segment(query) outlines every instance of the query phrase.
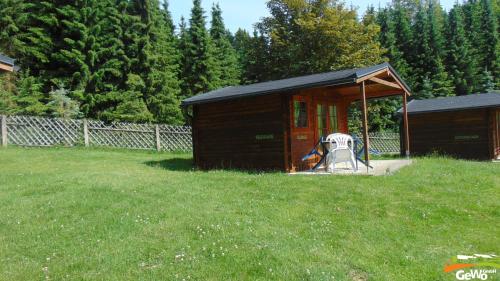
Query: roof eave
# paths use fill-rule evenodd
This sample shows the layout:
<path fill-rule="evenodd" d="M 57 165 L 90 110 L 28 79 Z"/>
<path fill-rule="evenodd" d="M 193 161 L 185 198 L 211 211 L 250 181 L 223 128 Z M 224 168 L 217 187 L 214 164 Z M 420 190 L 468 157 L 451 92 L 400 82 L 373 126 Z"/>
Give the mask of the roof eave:
<path fill-rule="evenodd" d="M 352 84 L 356 84 L 356 78 L 341 79 L 343 80 L 322 82 L 320 83 L 315 83 L 293 87 L 290 87 L 277 90 L 265 91 L 258 92 L 250 94 L 246 94 L 236 95 L 225 97 L 221 97 L 207 100 L 191 101 L 183 101 L 181 104 L 182 107 L 187 107 L 187 106 L 203 104 L 218 102 L 232 100 L 240 98 L 249 97 L 254 97 L 269 94 L 274 94 L 286 92 L 291 91 L 295 91 L 320 87 L 336 86 L 341 85 Z"/>
<path fill-rule="evenodd" d="M 450 112 L 464 110 L 472 110 L 490 108 L 495 108 L 500 107 L 500 105 L 484 105 L 482 106 L 462 107 L 461 107 L 446 109 L 427 110 L 423 111 L 409 111 L 408 114 L 411 115 L 416 115 L 420 114 L 433 113 Z M 403 113 L 398 111 L 399 115 Z"/>

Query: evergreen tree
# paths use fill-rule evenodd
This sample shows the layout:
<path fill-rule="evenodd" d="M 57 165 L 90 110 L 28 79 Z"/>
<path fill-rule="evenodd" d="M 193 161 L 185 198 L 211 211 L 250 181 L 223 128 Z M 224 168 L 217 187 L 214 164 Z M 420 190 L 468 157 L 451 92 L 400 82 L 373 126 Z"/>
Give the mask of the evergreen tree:
<path fill-rule="evenodd" d="M 109 116 L 111 113 L 123 99 L 122 91 L 124 82 L 127 76 L 125 72 L 129 59 L 125 53 L 125 46 L 123 41 L 124 35 L 124 28 L 125 18 L 127 17 L 126 10 L 128 4 L 124 1 L 103 0 L 96 3 L 97 11 L 100 11 L 98 16 L 90 27 L 88 37 L 89 44 L 86 58 L 90 73 L 87 85 L 83 91 L 75 91 L 72 96 L 78 96 L 81 104 L 81 110 L 85 116 L 93 118 L 100 118 L 104 113 Z"/>
<path fill-rule="evenodd" d="M 121 76 L 120 85 L 111 89 L 97 101 L 105 105 L 97 111 L 97 118 L 111 121 L 116 120 L 138 122 L 146 122 L 153 121 L 153 116 L 148 110 L 145 100 L 147 99 L 147 86 L 145 81 L 141 75 L 145 75 L 150 69 L 150 60 L 148 59 L 149 41 L 149 26 L 143 22 L 144 18 L 148 16 L 147 11 L 147 2 L 138 0 L 134 1 L 121 0 L 117 0 L 118 18 L 120 28 L 116 41 L 122 50 L 118 50 L 120 64 L 115 67 L 121 67 L 119 75 Z"/>
<path fill-rule="evenodd" d="M 22 56 L 24 48 L 26 48 L 26 38 L 24 38 L 28 17 L 27 9 L 29 5 L 27 4 L 25 0 L 2 0 L 0 3 L 0 26 L 0 53 L 16 57 Z"/>
<path fill-rule="evenodd" d="M 30 75 L 28 71 L 21 73 L 15 90 L 13 102 L 15 103 L 16 107 L 9 112 L 12 114 L 33 115 L 40 116 L 46 115 L 48 109 L 44 101 L 45 97 L 43 90 L 43 85 L 40 81 L 41 79 Z"/>
<path fill-rule="evenodd" d="M 215 62 L 212 56 L 213 52 L 213 46 L 208 32 L 206 28 L 206 24 L 204 12 L 201 6 L 201 0 L 193 0 L 193 7 L 191 13 L 190 25 L 187 34 L 186 47 L 182 50 L 183 60 L 183 71 L 182 76 L 183 80 L 182 87 L 182 97 L 188 97 L 215 89 L 214 81 L 218 78 L 215 74 L 216 67 Z"/>
<path fill-rule="evenodd" d="M 15 76 L 10 74 L 4 74 L 0 74 L 0 114 L 10 114 L 12 110 L 14 110 L 17 106 L 14 100 L 14 92 L 16 88 L 15 81 Z"/>
<path fill-rule="evenodd" d="M 386 9 L 379 10 L 376 16 L 376 23 L 380 26 L 381 30 L 379 38 L 380 43 L 386 50 L 386 55 L 389 60 L 391 64 L 402 77 L 404 79 L 408 82 L 410 82 L 411 74 L 411 70 L 408 63 L 405 58 L 403 52 L 399 49 L 397 45 L 396 34 L 399 32 L 395 29 L 395 25 L 392 16 L 393 10 L 388 8 L 384 8 Z"/>
<path fill-rule="evenodd" d="M 149 61 L 149 71 L 143 74 L 146 85 L 146 97 L 145 101 L 156 122 L 175 124 L 182 124 L 182 118 L 179 98 L 180 90 L 180 85 L 177 78 L 179 69 L 179 53 L 177 52 L 174 32 L 171 28 L 171 22 L 169 22 L 169 10 L 160 10 L 158 0 L 147 0 L 149 5 L 145 7 L 146 16 L 143 18 L 143 22 L 149 29 L 149 48 L 145 49 L 147 58 Z M 167 2 L 164 2 L 163 8 L 168 8 Z"/>
<path fill-rule="evenodd" d="M 47 105 L 52 117 L 65 118 L 67 119 L 80 117 L 79 103 L 77 101 L 73 100 L 69 97 L 69 91 L 63 87 L 60 88 L 49 93 L 49 101 Z"/>
<path fill-rule="evenodd" d="M 478 83 L 477 93 L 486 93 L 491 92 L 496 89 L 497 89 L 497 85 L 495 85 L 495 79 L 492 75 L 490 71 L 489 72 L 486 68 L 480 73 Z"/>
<path fill-rule="evenodd" d="M 251 43 L 251 38 L 250 34 L 246 30 L 239 28 L 236 32 L 233 39 L 232 45 L 236 52 L 238 60 L 238 63 L 242 71 L 244 72 L 247 66 L 248 56 L 249 47 Z M 242 80 L 244 80 L 244 74 L 245 73 L 241 73 Z"/>
<path fill-rule="evenodd" d="M 422 6 L 420 6 L 416 14 L 415 23 L 413 27 L 413 39 L 414 49 L 411 58 L 412 67 L 416 76 L 416 80 L 414 86 L 414 90 L 418 93 L 417 98 L 425 98 L 431 95 L 428 91 L 429 85 L 430 83 L 428 79 L 430 73 L 428 66 L 427 60 L 433 57 L 428 31 L 428 21 Z M 427 88 L 425 92 L 422 92 L 423 88 Z"/>
<path fill-rule="evenodd" d="M 179 57 L 180 65 L 179 79 L 181 82 L 181 96 L 184 97 L 184 89 L 185 85 L 184 80 L 185 75 L 189 72 L 188 60 L 189 58 L 186 51 L 189 44 L 188 29 L 184 16 L 181 16 L 179 26 L 179 32 L 177 42 L 178 49 L 180 53 L 180 59 Z"/>
<path fill-rule="evenodd" d="M 480 20 L 481 31 L 480 35 L 481 49 L 481 65 L 486 68 L 493 76 L 496 84 L 500 87 L 500 48 L 497 25 L 497 19 L 495 16 L 491 0 L 480 0 L 480 11 L 481 9 Z"/>
<path fill-rule="evenodd" d="M 169 9 L 169 4 L 168 0 L 163 0 L 162 5 L 162 9 L 163 19 L 166 25 L 166 28 L 173 34 L 175 34 L 175 30 L 176 28 L 172 18 L 172 15 Z"/>
<path fill-rule="evenodd" d="M 215 60 L 216 64 L 218 78 L 217 81 L 213 86 L 217 88 L 236 85 L 239 84 L 240 78 L 240 69 L 236 52 L 231 43 L 230 39 L 223 23 L 222 12 L 218 4 L 213 6 L 212 11 L 212 22 L 210 31 L 210 35 L 214 44 L 214 52 L 213 56 Z"/>
<path fill-rule="evenodd" d="M 413 68 L 417 76 L 415 83 L 415 91 L 421 95 L 419 98 L 429 97 L 429 93 L 428 84 L 431 83 L 432 87 L 432 96 L 448 96 L 453 94 L 451 82 L 446 71 L 443 63 L 443 59 L 440 55 L 441 51 L 438 49 L 441 44 L 442 36 L 437 26 L 434 16 L 434 11 L 431 6 L 426 12 L 421 4 L 417 11 L 413 34 L 414 34 L 414 50 L 412 58 Z"/>
<path fill-rule="evenodd" d="M 158 40 L 153 46 L 153 51 L 156 55 L 156 61 L 152 75 L 154 83 L 152 83 L 152 97 L 149 102 L 150 106 L 150 110 L 155 116 L 157 122 L 171 124 L 183 124 L 183 119 L 180 104 L 180 83 L 178 79 L 180 68 L 180 53 L 177 49 L 177 40 L 174 31 L 169 11 L 165 9 L 168 9 L 168 5 L 164 5 L 164 18 L 160 18 L 156 21 L 158 24 L 157 28 Z M 161 79 L 154 79 L 156 71 Z"/>
<path fill-rule="evenodd" d="M 46 69 L 50 74 L 51 77 L 49 87 L 57 87 L 60 85 L 68 86 L 70 91 L 83 89 L 89 78 L 89 69 L 86 58 L 85 53 L 92 50 L 86 49 L 88 42 L 89 29 L 95 9 L 95 1 L 90 0 L 88 1 L 56 1 L 52 16 L 58 20 L 48 27 L 52 37 L 60 36 L 60 40 L 54 41 L 54 49 L 50 57 L 50 63 Z"/>
<path fill-rule="evenodd" d="M 462 11 L 459 6 L 456 5 L 449 13 L 449 18 L 447 39 L 448 41 L 447 60 L 446 60 L 449 72 L 453 81 L 454 88 L 457 95 L 464 95 L 472 93 L 476 67 L 470 50 L 471 46 L 466 36 L 463 22 Z"/>
<path fill-rule="evenodd" d="M 441 8 L 436 8 L 434 1 L 430 0 L 427 12 L 429 42 L 431 50 L 432 56 L 427 58 L 430 76 L 432 83 L 435 97 L 454 95 L 452 84 L 444 65 L 444 53 L 445 55 L 444 46 L 443 29 L 442 22 L 441 24 L 436 16 L 441 15 Z"/>
<path fill-rule="evenodd" d="M 269 66 L 271 61 L 268 48 L 268 41 L 264 35 L 260 34 L 255 29 L 253 35 L 250 39 L 248 46 L 247 44 L 245 67 L 243 75 L 243 79 L 245 84 L 249 84 L 266 81 L 270 80 L 272 75 L 269 72 L 271 68 Z"/>
<path fill-rule="evenodd" d="M 401 57 L 406 63 L 410 63 L 412 61 L 413 47 L 412 43 L 414 40 L 411 27 L 410 20 L 408 13 L 404 8 L 404 6 L 400 3 L 396 3 L 392 9 L 391 8 L 390 22 L 392 21 L 394 26 L 393 28 L 394 32 L 395 42 L 396 49 L 401 53 Z M 407 78 L 410 78 L 409 75 L 407 75 Z M 409 71 L 406 73 L 410 73 Z"/>

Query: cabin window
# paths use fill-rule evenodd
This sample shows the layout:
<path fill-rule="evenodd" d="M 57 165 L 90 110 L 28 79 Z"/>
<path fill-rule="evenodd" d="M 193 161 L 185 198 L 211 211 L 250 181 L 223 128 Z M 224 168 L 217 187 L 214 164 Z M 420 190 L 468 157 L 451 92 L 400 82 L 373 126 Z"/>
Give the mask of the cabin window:
<path fill-rule="evenodd" d="M 317 119 L 318 125 L 317 123 L 318 132 L 318 136 L 325 136 L 329 134 L 327 124 L 327 109 L 325 105 L 319 104 L 317 106 Z"/>
<path fill-rule="evenodd" d="M 330 105 L 329 108 L 330 128 L 331 126 L 332 133 L 336 133 L 339 132 L 338 126 L 337 107 L 334 105 Z"/>
<path fill-rule="evenodd" d="M 308 124 L 307 103 L 303 101 L 295 101 L 294 104 L 294 124 L 295 128 L 308 128 Z"/>

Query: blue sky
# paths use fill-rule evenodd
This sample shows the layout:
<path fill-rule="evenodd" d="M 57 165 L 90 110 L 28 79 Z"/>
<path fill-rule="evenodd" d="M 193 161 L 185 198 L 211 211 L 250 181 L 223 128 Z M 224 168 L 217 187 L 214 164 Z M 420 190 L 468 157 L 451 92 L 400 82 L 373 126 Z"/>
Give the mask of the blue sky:
<path fill-rule="evenodd" d="M 249 30 L 253 30 L 253 24 L 259 21 L 259 19 L 267 15 L 268 15 L 266 4 L 267 0 L 202 0 L 203 7 L 207 13 L 207 22 L 210 22 L 209 12 L 213 3 L 219 3 L 223 11 L 223 15 L 227 28 L 234 32 L 240 27 Z M 175 23 L 178 23 L 182 15 L 187 19 L 189 19 L 192 5 L 192 0 L 170 0 L 170 9 L 173 15 Z M 391 1 L 389 0 L 345 0 L 346 3 L 359 7 L 360 14 L 362 14 L 370 4 L 376 7 L 380 6 L 384 6 Z M 442 0 L 441 2 L 445 9 L 448 9 L 452 7 L 456 0 Z"/>

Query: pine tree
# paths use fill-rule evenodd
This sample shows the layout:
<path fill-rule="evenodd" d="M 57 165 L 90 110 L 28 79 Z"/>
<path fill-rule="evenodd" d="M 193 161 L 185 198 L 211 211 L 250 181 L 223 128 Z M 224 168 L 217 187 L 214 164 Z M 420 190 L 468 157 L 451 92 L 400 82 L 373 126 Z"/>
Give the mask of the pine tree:
<path fill-rule="evenodd" d="M 14 100 L 15 82 L 15 75 L 8 74 L 0 74 L 0 114 L 8 114 L 17 107 L 17 106 Z"/>
<path fill-rule="evenodd" d="M 416 18 L 413 31 L 414 37 L 413 43 L 414 47 L 412 58 L 412 66 L 417 77 L 414 90 L 422 96 L 420 98 L 429 96 L 428 84 L 431 83 L 433 92 L 432 96 L 448 96 L 453 94 L 451 82 L 446 71 L 443 63 L 443 59 L 440 54 L 441 50 L 438 49 L 442 41 L 442 35 L 437 27 L 437 23 L 434 17 L 434 11 L 431 6 L 426 11 L 421 4 L 417 11 Z"/>
<path fill-rule="evenodd" d="M 463 12 L 464 16 L 464 26 L 468 40 L 471 44 L 470 55 L 471 59 L 475 64 L 475 70 L 474 68 L 475 77 L 472 84 L 472 92 L 474 93 L 481 92 L 483 88 L 483 84 L 479 81 L 484 80 L 483 74 L 486 67 L 483 62 L 483 58 L 484 56 L 482 48 L 482 34 L 481 19 L 482 15 L 481 8 L 479 1 L 475 0 L 470 0 L 465 3 L 461 8 Z"/>
<path fill-rule="evenodd" d="M 69 91 L 63 87 L 60 88 L 49 93 L 49 101 L 47 105 L 49 111 L 52 117 L 64 118 L 67 119 L 72 118 L 76 118 L 80 117 L 81 113 L 79 109 L 79 103 L 76 101 L 71 99 L 69 95 Z"/>
<path fill-rule="evenodd" d="M 24 48 L 26 47 L 26 41 L 23 37 L 25 33 L 28 17 L 27 9 L 28 5 L 25 0 L 2 0 L 0 3 L 0 25 L 0 52 L 4 54 L 9 55 L 16 58 L 22 56 Z"/>
<path fill-rule="evenodd" d="M 162 3 L 162 7 L 163 21 L 165 22 L 166 26 L 167 29 L 173 34 L 175 34 L 176 27 L 173 21 L 171 11 L 170 13 L 169 6 L 169 1 L 167 0 L 163 0 Z"/>
<path fill-rule="evenodd" d="M 48 109 L 44 101 L 45 95 L 43 92 L 43 85 L 40 78 L 36 78 L 29 73 L 29 71 L 24 71 L 26 72 L 21 73 L 16 88 L 14 97 L 14 101 L 17 106 L 11 110 L 10 114 L 32 115 L 41 116 L 46 115 Z"/>
<path fill-rule="evenodd" d="M 395 4 L 391 10 L 390 20 L 393 22 L 394 28 L 393 26 L 395 41 L 395 45 L 397 50 L 401 53 L 401 57 L 406 63 L 410 63 L 412 61 L 413 47 L 412 43 L 414 39 L 413 37 L 412 30 L 409 17 L 407 12 L 402 4 Z M 407 75 L 407 78 L 410 78 L 409 75 Z"/>
<path fill-rule="evenodd" d="M 271 61 L 270 56 L 268 52 L 268 41 L 264 35 L 260 34 L 255 29 L 252 37 L 251 37 L 249 42 L 246 46 L 246 58 L 243 76 L 244 83 L 249 84 L 267 81 L 270 80 L 272 75 L 269 72 L 271 68 L 269 66 Z"/>
<path fill-rule="evenodd" d="M 183 62 L 183 71 L 182 76 L 183 80 L 182 87 L 182 97 L 188 97 L 215 89 L 214 81 L 218 78 L 214 73 L 216 68 L 215 62 L 212 56 L 213 52 L 212 50 L 213 46 L 208 32 L 206 28 L 206 24 L 204 12 L 201 6 L 201 0 L 193 0 L 193 7 L 191 13 L 190 25 L 187 34 L 186 47 L 182 50 Z"/>
<path fill-rule="evenodd" d="M 495 85 L 495 79 L 492 75 L 490 71 L 489 71 L 485 68 L 479 75 L 477 93 L 488 93 L 496 89 L 498 85 Z"/>
<path fill-rule="evenodd" d="M 428 99 L 433 98 L 436 96 L 435 95 L 433 87 L 431 80 L 427 77 L 423 77 L 422 80 L 421 84 L 415 95 L 417 99 Z"/>
<path fill-rule="evenodd" d="M 118 52 L 120 64 L 115 67 L 121 67 L 120 72 L 121 78 L 120 85 L 111 89 L 97 101 L 103 105 L 98 109 L 97 118 L 111 121 L 116 120 L 138 122 L 148 122 L 154 119 L 153 115 L 150 113 L 145 102 L 146 98 L 147 86 L 141 74 L 147 73 L 150 65 L 150 61 L 147 56 L 149 30 L 147 25 L 143 23 L 143 17 L 148 17 L 144 10 L 146 2 L 138 1 L 116 0 L 119 2 L 117 6 L 119 17 L 118 17 L 120 29 L 118 35 L 117 42 L 122 48 Z"/>
<path fill-rule="evenodd" d="M 470 50 L 471 48 L 470 44 L 466 36 L 463 22 L 462 11 L 458 5 L 454 5 L 456 6 L 449 12 L 448 31 L 447 37 L 448 41 L 447 60 L 446 60 L 449 72 L 453 81 L 454 88 L 457 95 L 464 95 L 472 93 L 476 67 Z"/>
<path fill-rule="evenodd" d="M 179 32 L 177 42 L 177 47 L 180 53 L 180 59 L 179 57 L 180 65 L 179 79 L 181 82 L 181 96 L 184 97 L 184 88 L 185 84 L 183 81 L 185 76 L 189 71 L 188 61 L 189 57 L 186 50 L 189 44 L 188 29 L 184 16 L 181 16 L 179 26 Z"/>
<path fill-rule="evenodd" d="M 480 6 L 481 12 L 480 17 L 481 35 L 480 33 L 481 51 L 481 65 L 486 68 L 493 76 L 496 84 L 500 87 L 500 47 L 497 29 L 497 20 L 495 17 L 491 0 L 480 0 Z"/>
<path fill-rule="evenodd" d="M 414 90 L 423 98 L 429 96 L 427 92 L 429 87 L 428 86 L 429 83 L 428 78 L 430 74 L 428 67 L 427 60 L 433 57 L 432 50 L 430 47 L 428 31 L 428 21 L 422 6 L 420 6 L 416 14 L 415 24 L 413 26 L 413 39 L 414 49 L 412 53 L 411 59 L 412 67 L 414 71 L 416 78 Z M 427 88 L 425 92 L 421 92 L 425 88 L 423 87 Z"/>
<path fill-rule="evenodd" d="M 58 21 L 49 27 L 53 37 L 59 36 L 60 40 L 54 40 L 54 50 L 50 58 L 50 64 L 48 70 L 51 72 L 50 87 L 66 86 L 70 91 L 83 89 L 89 78 L 89 68 L 85 57 L 87 42 L 89 31 L 90 19 L 94 10 L 95 1 L 77 1 L 65 3 L 67 1 L 53 1 L 57 3 L 53 15 Z"/>
<path fill-rule="evenodd" d="M 131 61 L 126 90 L 136 100 L 129 100 L 133 104 L 132 108 L 143 111 L 136 115 L 142 117 L 137 121 L 154 121 L 172 123 L 181 123 L 180 103 L 178 98 L 179 86 L 176 78 L 178 68 L 173 31 L 169 29 L 169 23 L 165 21 L 165 11 L 161 11 L 159 0 L 133 0 L 128 10 L 132 23 L 129 32 L 129 39 L 133 43 L 128 48 L 137 55 Z"/>
<path fill-rule="evenodd" d="M 392 15 L 393 10 L 388 8 L 384 8 L 386 9 L 379 10 L 376 16 L 376 23 L 380 26 L 381 30 L 379 37 L 380 44 L 386 49 L 386 55 L 392 65 L 402 77 L 404 79 L 408 82 L 410 82 L 411 74 L 411 70 L 409 65 L 404 56 L 403 52 L 398 48 L 396 38 L 396 33 L 398 32 L 395 28 Z"/>
<path fill-rule="evenodd" d="M 212 11 L 212 21 L 210 33 L 214 46 L 214 53 L 213 55 L 216 62 L 217 72 L 219 76 L 217 80 L 219 82 L 213 87 L 222 87 L 231 86 L 239 84 L 240 78 L 240 67 L 238 63 L 238 58 L 229 38 L 228 37 L 228 32 L 225 28 L 222 16 L 222 12 L 218 4 L 213 6 Z"/>
<path fill-rule="evenodd" d="M 170 16 L 170 12 L 167 10 L 159 10 L 157 1 L 151 1 L 150 10 L 151 15 L 148 24 L 151 25 L 151 32 L 150 36 L 151 48 L 148 52 L 152 63 L 150 72 L 146 74 L 146 82 L 148 86 L 148 97 L 146 102 L 150 111 L 155 117 L 155 121 L 162 123 L 173 124 L 182 124 L 182 118 L 179 96 L 180 94 L 180 84 L 177 79 L 179 70 L 179 53 L 176 48 L 176 40 Z M 164 2 L 163 9 L 168 9 L 168 3 Z"/>
<path fill-rule="evenodd" d="M 444 65 L 443 57 L 445 53 L 444 48 L 443 28 L 436 15 L 440 15 L 441 7 L 436 8 L 434 1 L 430 1 L 427 11 L 428 28 L 429 40 L 432 56 L 427 58 L 430 76 L 432 83 L 435 97 L 454 95 L 452 84 Z"/>
<path fill-rule="evenodd" d="M 127 2 L 121 1 L 116 3 L 112 0 L 103 0 L 96 3 L 96 9 L 99 13 L 90 27 L 88 37 L 88 43 L 86 54 L 87 65 L 89 66 L 89 78 L 84 90 L 75 92 L 74 91 L 73 96 L 78 96 L 81 103 L 81 110 L 85 116 L 93 118 L 100 118 L 103 113 L 113 111 L 123 98 L 120 91 L 127 76 L 125 72 L 128 59 L 125 54 L 125 46 L 122 40 L 124 35 L 123 23 L 125 22 Z"/>

